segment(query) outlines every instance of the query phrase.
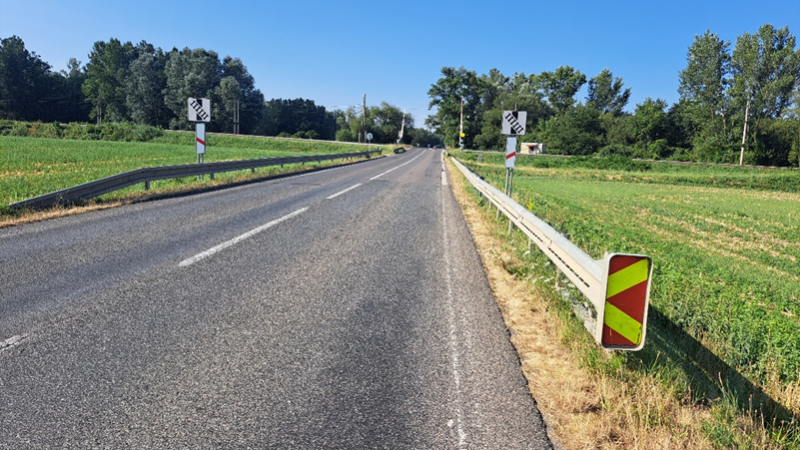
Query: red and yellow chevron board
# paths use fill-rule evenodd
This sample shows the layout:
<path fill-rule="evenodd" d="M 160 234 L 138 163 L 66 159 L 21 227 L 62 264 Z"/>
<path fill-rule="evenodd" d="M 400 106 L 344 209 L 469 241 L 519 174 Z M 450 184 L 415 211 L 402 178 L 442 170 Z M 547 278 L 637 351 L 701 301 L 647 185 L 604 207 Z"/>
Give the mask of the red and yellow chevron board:
<path fill-rule="evenodd" d="M 609 257 L 601 341 L 601 345 L 606 348 L 638 350 L 643 346 L 645 333 L 652 266 L 652 261 L 648 256 L 615 254 Z"/>

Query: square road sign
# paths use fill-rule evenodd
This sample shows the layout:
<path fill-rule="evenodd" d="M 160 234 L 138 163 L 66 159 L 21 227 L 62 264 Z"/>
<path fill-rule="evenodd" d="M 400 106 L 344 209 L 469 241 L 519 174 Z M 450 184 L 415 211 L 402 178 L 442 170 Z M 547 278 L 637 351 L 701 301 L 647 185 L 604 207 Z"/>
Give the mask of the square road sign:
<path fill-rule="evenodd" d="M 524 135 L 526 131 L 526 125 L 527 111 L 503 111 L 502 122 L 502 134 L 514 136 L 519 135 Z"/>

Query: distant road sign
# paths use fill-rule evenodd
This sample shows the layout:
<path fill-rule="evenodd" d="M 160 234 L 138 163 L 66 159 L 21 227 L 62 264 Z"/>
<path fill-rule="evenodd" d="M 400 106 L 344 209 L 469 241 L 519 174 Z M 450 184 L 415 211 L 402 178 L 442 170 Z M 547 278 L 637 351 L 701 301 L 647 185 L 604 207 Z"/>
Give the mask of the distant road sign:
<path fill-rule="evenodd" d="M 192 98 L 188 98 L 188 121 L 193 122 L 198 122 L 209 123 L 211 120 L 211 103 L 210 99 L 200 98 L 201 99 Z"/>
<path fill-rule="evenodd" d="M 526 131 L 526 125 L 527 111 L 504 111 L 502 118 L 502 134 L 514 136 L 519 135 L 524 135 Z"/>
<path fill-rule="evenodd" d="M 372 133 L 367 133 L 366 137 L 368 141 L 370 141 L 374 138 L 373 137 Z"/>

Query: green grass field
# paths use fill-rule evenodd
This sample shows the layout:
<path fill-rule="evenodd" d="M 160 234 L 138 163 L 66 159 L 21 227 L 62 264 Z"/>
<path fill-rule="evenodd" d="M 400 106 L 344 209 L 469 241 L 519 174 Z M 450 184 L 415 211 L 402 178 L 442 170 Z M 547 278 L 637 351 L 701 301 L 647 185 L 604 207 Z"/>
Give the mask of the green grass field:
<path fill-rule="evenodd" d="M 196 163 L 197 159 L 193 133 L 167 133 L 148 142 L 124 142 L 0 136 L 0 205 L 4 205 L 119 173 L 143 167 Z M 272 157 L 303 154 L 363 152 L 367 147 L 358 145 L 259 138 L 209 135 L 205 162 Z M 154 184 L 162 188 L 195 182 L 189 179 L 159 181 Z M 133 187 L 103 196 L 113 198 L 143 189 L 142 185 Z M 234 178 L 243 175 L 237 173 L 217 174 L 216 179 Z M 277 168 L 264 168 L 257 171 L 262 176 Z"/>
<path fill-rule="evenodd" d="M 778 404 L 771 409 L 778 416 L 800 413 L 800 294 L 800 194 L 796 188 L 800 173 L 791 170 L 775 171 L 697 166 L 647 167 L 640 171 L 631 163 L 614 166 L 607 161 L 562 162 L 542 164 L 525 159 L 515 170 L 513 198 L 565 235 L 597 260 L 606 252 L 647 253 L 654 261 L 650 323 L 645 351 L 624 356 L 629 363 L 664 366 L 684 373 L 677 384 L 693 391 L 693 395 L 714 397 L 726 389 L 742 398 L 733 399 L 746 408 L 750 393 L 762 391 Z M 463 161 L 501 191 L 506 180 L 501 157 L 485 156 L 479 164 L 474 154 L 456 154 Z"/>

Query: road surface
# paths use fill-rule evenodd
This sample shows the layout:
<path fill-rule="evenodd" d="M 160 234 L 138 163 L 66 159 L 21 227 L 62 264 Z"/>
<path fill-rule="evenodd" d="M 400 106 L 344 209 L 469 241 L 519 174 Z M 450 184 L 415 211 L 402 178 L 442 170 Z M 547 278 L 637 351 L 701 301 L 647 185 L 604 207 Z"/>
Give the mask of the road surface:
<path fill-rule="evenodd" d="M 0 230 L 0 448 L 6 448 L 363 448 L 551 448 L 542 419 L 530 394 L 464 220 L 444 173 L 440 151 L 415 149 L 404 154 L 317 172 L 194 195 L 143 203 Z"/>

